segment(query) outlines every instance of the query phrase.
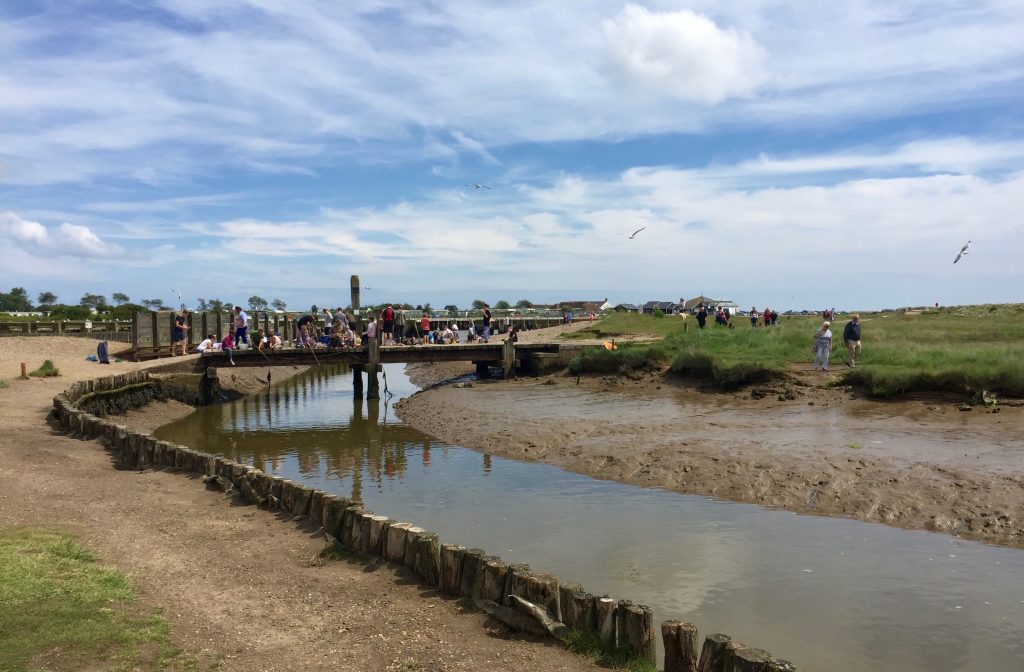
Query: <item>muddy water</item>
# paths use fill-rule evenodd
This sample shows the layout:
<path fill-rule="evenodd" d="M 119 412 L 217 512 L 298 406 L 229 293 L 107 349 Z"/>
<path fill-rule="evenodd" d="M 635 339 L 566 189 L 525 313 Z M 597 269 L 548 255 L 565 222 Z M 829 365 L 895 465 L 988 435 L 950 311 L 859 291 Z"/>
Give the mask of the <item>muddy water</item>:
<path fill-rule="evenodd" d="M 846 672 L 869 670 L 1019 670 L 1024 662 L 1024 552 L 848 520 L 811 517 L 596 480 L 540 464 L 509 461 L 432 440 L 398 421 L 388 403 L 353 400 L 350 376 L 337 367 L 288 381 L 259 396 L 205 409 L 157 431 L 159 437 L 243 460 L 294 480 L 365 501 L 369 509 L 437 531 L 444 541 L 466 544 L 587 585 L 588 589 L 651 604 L 658 621 L 673 617 L 698 623 L 702 635 L 718 631 L 796 662 L 801 669 Z M 389 389 L 399 397 L 414 391 L 400 367 L 387 367 Z M 571 413 L 571 402 L 562 402 L 556 412 Z M 576 413 L 594 412 L 582 402 Z"/>

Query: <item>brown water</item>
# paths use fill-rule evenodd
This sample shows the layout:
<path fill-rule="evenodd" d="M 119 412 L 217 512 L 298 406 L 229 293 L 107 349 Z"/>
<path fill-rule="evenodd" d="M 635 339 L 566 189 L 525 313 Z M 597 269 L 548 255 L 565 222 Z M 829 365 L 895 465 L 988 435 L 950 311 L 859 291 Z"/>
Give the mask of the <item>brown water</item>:
<path fill-rule="evenodd" d="M 792 661 L 804 670 L 855 671 L 1024 670 L 1024 552 L 959 540 L 951 537 L 839 519 L 819 518 L 596 480 L 541 464 L 510 461 L 436 441 L 398 421 L 387 402 L 354 400 L 346 368 L 332 367 L 279 384 L 262 395 L 202 410 L 156 431 L 158 437 L 237 459 L 322 489 L 362 499 L 371 510 L 439 532 L 443 541 L 483 548 L 506 559 L 586 584 L 589 590 L 646 603 L 655 609 L 657 620 L 676 618 L 695 622 L 703 635 L 718 631 Z M 399 366 L 387 366 L 388 389 L 399 397 L 415 391 Z M 559 413 L 594 413 L 583 396 L 576 409 L 571 400 L 560 402 Z"/>

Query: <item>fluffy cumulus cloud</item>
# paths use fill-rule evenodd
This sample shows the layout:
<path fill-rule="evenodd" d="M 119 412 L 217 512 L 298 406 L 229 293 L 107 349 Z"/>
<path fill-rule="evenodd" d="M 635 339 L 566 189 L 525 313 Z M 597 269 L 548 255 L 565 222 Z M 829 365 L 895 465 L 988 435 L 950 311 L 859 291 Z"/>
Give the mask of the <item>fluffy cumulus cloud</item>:
<path fill-rule="evenodd" d="M 121 246 L 104 241 L 88 227 L 64 222 L 52 231 L 40 223 L 26 219 L 11 211 L 0 212 L 0 240 L 5 239 L 6 243 L 15 249 L 33 256 L 42 258 L 61 257 L 97 258 L 114 257 L 125 254 Z"/>
<path fill-rule="evenodd" d="M 612 60 L 623 72 L 662 93 L 679 98 L 709 104 L 718 103 L 730 97 L 751 95 L 765 79 L 762 49 L 749 32 L 721 28 L 709 17 L 687 10 L 664 12 L 653 12 L 641 6 L 628 4 L 617 18 L 603 21 L 604 33 Z"/>

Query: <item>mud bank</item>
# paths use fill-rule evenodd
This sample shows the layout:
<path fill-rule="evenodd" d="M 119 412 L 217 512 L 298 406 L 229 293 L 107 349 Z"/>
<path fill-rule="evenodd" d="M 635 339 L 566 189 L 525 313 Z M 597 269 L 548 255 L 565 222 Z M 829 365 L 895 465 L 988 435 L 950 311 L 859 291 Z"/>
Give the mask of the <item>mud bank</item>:
<path fill-rule="evenodd" d="M 440 439 L 508 458 L 539 461 L 593 477 L 817 515 L 848 517 L 900 527 L 930 530 L 1006 546 L 1024 547 L 1024 408 L 1009 406 L 994 414 L 979 406 L 964 412 L 956 400 L 939 398 L 894 402 L 866 400 L 845 390 L 798 382 L 795 388 L 728 394 L 709 393 L 669 382 L 658 373 L 628 378 L 594 376 L 578 379 L 561 374 L 506 382 L 475 381 L 470 388 L 442 384 L 469 371 L 458 365 L 428 367 L 410 367 L 410 375 L 420 385 L 441 384 L 400 402 L 395 409 L 405 422 Z"/>

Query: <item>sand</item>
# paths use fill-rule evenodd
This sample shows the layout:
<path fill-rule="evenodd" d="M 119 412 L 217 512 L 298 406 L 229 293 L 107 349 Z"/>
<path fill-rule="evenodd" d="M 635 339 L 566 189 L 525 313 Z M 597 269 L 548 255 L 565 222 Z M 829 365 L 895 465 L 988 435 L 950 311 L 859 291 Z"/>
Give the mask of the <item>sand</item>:
<path fill-rule="evenodd" d="M 73 531 L 106 562 L 131 574 L 146 608 L 159 609 L 171 624 L 172 639 L 201 665 L 220 662 L 222 670 L 270 671 L 319 670 L 385 671 L 390 670 L 593 670 L 597 667 L 553 644 L 520 639 L 481 615 L 466 613 L 455 603 L 420 585 L 407 571 L 386 565 L 355 560 L 320 562 L 316 556 L 325 544 L 320 534 L 252 506 L 234 506 L 193 478 L 163 471 L 125 471 L 114 468 L 108 452 L 96 441 L 81 441 L 60 435 L 46 420 L 53 398 L 76 380 L 144 368 L 148 363 L 117 363 L 106 366 L 84 361 L 96 342 L 68 337 L 0 338 L 0 379 L 10 384 L 0 391 L 0 525 L 29 525 Z M 35 369 L 45 359 L 52 359 L 63 375 L 55 379 L 15 381 L 20 361 Z M 185 410 L 171 402 L 154 406 L 153 419 L 135 418 L 134 422 L 153 424 Z"/>
<path fill-rule="evenodd" d="M 414 382 L 428 389 L 400 402 L 395 409 L 405 422 L 442 440 L 513 459 L 539 461 L 593 477 L 816 515 L 848 517 L 906 528 L 930 530 L 1007 546 L 1024 546 L 1024 404 L 1004 404 L 996 414 L 978 405 L 962 411 L 963 399 L 938 396 L 891 402 L 869 400 L 847 389 L 825 387 L 830 375 L 794 369 L 790 383 L 793 399 L 778 399 L 788 391 L 782 384 L 727 394 L 686 386 L 660 372 L 627 377 L 550 375 L 546 377 L 472 383 L 472 387 L 454 387 L 446 383 L 472 373 L 465 364 L 407 367 Z"/>

